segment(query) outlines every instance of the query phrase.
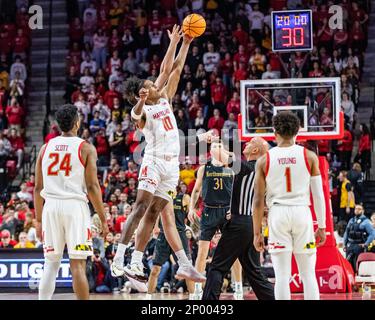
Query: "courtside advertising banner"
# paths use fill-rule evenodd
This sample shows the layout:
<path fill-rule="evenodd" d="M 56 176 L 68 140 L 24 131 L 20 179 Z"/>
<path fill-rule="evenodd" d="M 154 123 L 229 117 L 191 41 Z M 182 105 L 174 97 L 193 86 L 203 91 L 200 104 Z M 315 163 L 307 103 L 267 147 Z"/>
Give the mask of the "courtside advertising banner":
<path fill-rule="evenodd" d="M 28 288 L 33 290 L 38 288 L 39 281 L 42 275 L 44 262 L 43 253 L 42 249 L 9 249 L 11 250 L 4 249 L 0 249 L 0 288 L 7 288 L 11 287 L 16 288 Z M 69 261 L 65 255 L 58 273 L 56 284 L 56 287 L 72 287 L 72 280 L 69 265 Z"/>

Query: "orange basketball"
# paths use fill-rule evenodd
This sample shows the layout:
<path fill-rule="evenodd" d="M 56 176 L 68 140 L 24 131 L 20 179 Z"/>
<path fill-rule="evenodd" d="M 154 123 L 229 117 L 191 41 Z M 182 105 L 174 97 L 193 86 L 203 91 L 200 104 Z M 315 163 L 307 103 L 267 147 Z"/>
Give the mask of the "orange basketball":
<path fill-rule="evenodd" d="M 182 28 L 184 33 L 188 35 L 193 38 L 201 36 L 205 31 L 206 29 L 206 23 L 205 18 L 198 14 L 190 14 L 184 19 Z"/>

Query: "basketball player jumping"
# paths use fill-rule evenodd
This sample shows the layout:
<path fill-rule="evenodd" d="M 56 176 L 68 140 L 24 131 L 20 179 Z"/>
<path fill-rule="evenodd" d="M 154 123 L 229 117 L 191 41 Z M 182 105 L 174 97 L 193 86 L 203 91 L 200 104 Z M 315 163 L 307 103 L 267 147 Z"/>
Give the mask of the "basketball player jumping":
<path fill-rule="evenodd" d="M 175 94 L 185 62 L 190 45 L 193 39 L 186 35 L 183 36 L 183 42 L 176 60 L 173 61 L 178 43 L 182 36 L 178 26 L 172 33 L 170 47 L 167 54 L 168 58 L 164 64 L 165 68 L 173 66 L 165 86 L 163 80 L 154 83 L 149 80 L 131 79 L 126 82 L 125 89 L 128 100 L 136 105 L 131 111 L 132 118 L 143 132 L 147 143 L 141 168 L 136 202 L 132 213 L 126 221 L 119 246 L 111 268 L 112 274 L 119 277 L 124 275 L 142 281 L 147 281 L 143 269 L 142 256 L 157 218 L 161 214 L 163 224 L 166 237 L 177 257 L 179 266 L 176 276 L 198 282 L 203 282 L 206 278 L 197 272 L 187 257 L 180 240 L 174 219 L 172 197 L 174 195 L 179 178 L 179 162 L 178 158 L 180 150 L 179 134 L 175 117 L 170 102 Z M 124 268 L 124 255 L 131 236 L 137 227 L 136 247 L 133 253 L 130 265 Z"/>
<path fill-rule="evenodd" d="M 39 286 L 39 300 L 50 300 L 55 289 L 56 278 L 60 265 L 65 245 L 67 245 L 73 282 L 73 289 L 78 299 L 89 299 L 89 288 L 86 273 L 86 259 L 93 254 L 92 249 L 90 211 L 87 203 L 89 198 L 100 218 L 102 225 L 102 235 L 104 239 L 108 232 L 108 228 L 105 217 L 101 191 L 97 177 L 97 170 L 96 163 L 97 159 L 96 148 L 77 137 L 77 132 L 80 126 L 80 122 L 77 107 L 70 105 L 64 105 L 56 112 L 56 120 L 63 134 L 51 140 L 41 148 L 36 165 L 34 197 L 38 237 L 42 239 L 45 259 L 43 274 Z"/>
<path fill-rule="evenodd" d="M 255 183 L 255 190 L 253 207 L 254 245 L 259 252 L 264 250 L 264 241 L 261 231 L 261 225 L 264 212 L 264 199 L 266 194 L 266 202 L 269 209 L 268 219 L 269 231 L 269 251 L 271 255 L 276 278 L 275 287 L 275 299 L 280 300 L 291 300 L 289 281 L 291 276 L 291 260 L 293 252 L 296 259 L 300 276 L 302 280 L 304 289 L 304 299 L 309 300 L 319 300 L 319 289 L 315 273 L 316 257 L 316 248 L 324 244 L 326 237 L 325 226 L 325 204 L 318 159 L 315 153 L 295 144 L 296 136 L 300 128 L 299 118 L 291 112 L 282 112 L 273 117 L 273 125 L 277 143 L 277 147 L 272 148 L 269 152 L 257 161 Z M 310 188 L 312 193 L 318 228 L 314 236 L 313 221 L 310 209 Z"/>

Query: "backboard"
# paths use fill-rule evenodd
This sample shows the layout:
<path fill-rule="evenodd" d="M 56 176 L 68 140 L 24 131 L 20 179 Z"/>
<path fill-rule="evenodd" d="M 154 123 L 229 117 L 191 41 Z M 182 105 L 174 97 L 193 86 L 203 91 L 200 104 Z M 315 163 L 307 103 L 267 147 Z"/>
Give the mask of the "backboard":
<path fill-rule="evenodd" d="M 287 110 L 295 113 L 300 118 L 301 128 L 296 140 L 341 139 L 343 135 L 344 117 L 341 108 L 340 78 L 299 78 L 295 79 L 250 80 L 241 81 L 241 112 L 239 119 L 240 139 L 243 141 L 251 140 L 252 137 L 260 136 L 268 140 L 274 140 L 274 135 L 272 125 L 272 117 L 279 112 Z"/>

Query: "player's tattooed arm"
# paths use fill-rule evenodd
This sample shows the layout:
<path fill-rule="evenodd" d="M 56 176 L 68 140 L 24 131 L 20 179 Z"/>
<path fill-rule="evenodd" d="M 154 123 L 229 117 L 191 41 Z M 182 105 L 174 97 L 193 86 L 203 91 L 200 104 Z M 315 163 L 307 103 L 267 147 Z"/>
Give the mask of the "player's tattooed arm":
<path fill-rule="evenodd" d="M 95 147 L 88 143 L 84 143 L 82 147 L 81 154 L 83 161 L 85 165 L 85 180 L 87 189 L 88 197 L 92 204 L 101 221 L 102 227 L 102 235 L 104 239 L 109 232 L 104 209 L 101 190 L 97 175 L 97 153 Z"/>
<path fill-rule="evenodd" d="M 41 192 L 43 188 L 42 164 L 42 158 L 45 151 L 46 145 L 43 145 L 41 149 L 40 150 L 37 160 L 35 170 L 35 176 L 34 199 L 34 203 L 36 219 L 37 222 L 36 229 L 37 236 L 40 240 L 42 237 L 42 214 L 44 202 L 44 200 L 41 195 Z"/>
<path fill-rule="evenodd" d="M 264 239 L 262 233 L 262 222 L 264 214 L 264 207 L 266 185 L 265 178 L 265 171 L 266 155 L 259 158 L 256 164 L 255 176 L 254 187 L 254 195 L 252 207 L 253 209 L 253 220 L 254 242 L 254 246 L 258 252 L 262 252 L 264 249 Z"/>
<path fill-rule="evenodd" d="M 202 187 L 203 178 L 205 167 L 203 164 L 198 170 L 197 174 L 197 178 L 192 192 L 191 197 L 189 209 L 188 218 L 191 223 L 195 223 L 194 222 L 196 215 L 196 208 L 199 197 L 201 193 Z"/>
<path fill-rule="evenodd" d="M 167 30 L 169 38 L 170 38 L 170 43 L 166 54 L 161 65 L 160 72 L 159 76 L 155 82 L 155 84 L 160 91 L 163 87 L 164 87 L 167 80 L 172 70 L 175 57 L 177 46 L 180 41 L 182 37 L 182 32 L 180 26 L 176 25 L 173 26 L 172 32 L 168 30 Z"/>

